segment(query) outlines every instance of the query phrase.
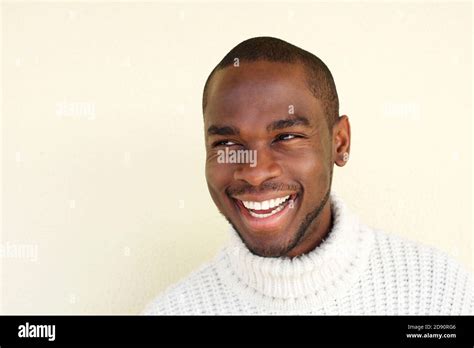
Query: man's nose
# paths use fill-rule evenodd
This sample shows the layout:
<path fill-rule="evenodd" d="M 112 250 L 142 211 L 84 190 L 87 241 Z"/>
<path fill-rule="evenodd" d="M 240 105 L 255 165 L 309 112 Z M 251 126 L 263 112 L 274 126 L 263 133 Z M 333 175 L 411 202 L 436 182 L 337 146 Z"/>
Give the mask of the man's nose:
<path fill-rule="evenodd" d="M 260 185 L 266 181 L 277 177 L 281 175 L 282 171 L 281 166 L 277 163 L 269 150 L 258 149 L 256 152 L 256 165 L 252 166 L 248 163 L 244 163 L 239 165 L 239 167 L 235 170 L 234 175 L 234 180 L 243 180 L 247 182 L 251 185 L 256 187 Z"/>

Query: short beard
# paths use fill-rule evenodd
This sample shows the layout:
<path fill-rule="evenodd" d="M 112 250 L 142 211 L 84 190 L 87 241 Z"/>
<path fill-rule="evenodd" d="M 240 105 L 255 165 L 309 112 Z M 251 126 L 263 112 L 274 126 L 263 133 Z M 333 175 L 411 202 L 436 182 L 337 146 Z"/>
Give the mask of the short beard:
<path fill-rule="evenodd" d="M 330 195 L 331 185 L 329 187 L 325 195 L 319 204 L 309 213 L 306 216 L 300 225 L 295 236 L 287 245 L 277 249 L 275 248 L 262 249 L 256 250 L 249 245 L 247 243 L 244 239 L 241 234 L 231 220 L 226 217 L 227 221 L 229 222 L 249 251 L 253 254 L 258 256 L 278 258 L 287 255 L 289 251 L 296 247 L 301 243 L 305 236 L 310 232 L 310 228 L 312 224 L 320 215 L 322 211 L 329 199 Z"/>

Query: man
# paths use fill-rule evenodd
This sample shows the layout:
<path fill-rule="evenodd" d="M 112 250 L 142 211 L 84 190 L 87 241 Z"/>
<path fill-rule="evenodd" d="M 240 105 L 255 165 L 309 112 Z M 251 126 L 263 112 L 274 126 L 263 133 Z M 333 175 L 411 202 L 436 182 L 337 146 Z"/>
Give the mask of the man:
<path fill-rule="evenodd" d="M 360 223 L 339 198 L 330 191 L 334 164 L 341 167 L 348 161 L 350 149 L 350 124 L 347 116 L 339 116 L 339 103 L 335 85 L 328 67 L 316 56 L 284 41 L 269 37 L 258 37 L 244 41 L 231 50 L 211 73 L 205 85 L 203 96 L 203 108 L 207 156 L 206 163 L 206 176 L 210 194 L 218 209 L 230 224 L 231 243 L 211 261 L 177 284 L 170 287 L 147 307 L 145 314 L 391 314 L 397 315 L 474 314 L 472 277 L 460 265 L 439 251 L 372 229 Z M 256 162 L 247 162 L 252 153 L 256 154 Z"/>

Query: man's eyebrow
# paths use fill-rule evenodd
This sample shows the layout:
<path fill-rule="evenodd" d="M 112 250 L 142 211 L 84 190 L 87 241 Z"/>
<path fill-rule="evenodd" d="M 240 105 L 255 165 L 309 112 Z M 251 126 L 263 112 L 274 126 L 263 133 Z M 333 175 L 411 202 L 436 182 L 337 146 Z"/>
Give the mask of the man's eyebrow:
<path fill-rule="evenodd" d="M 241 132 L 236 128 L 232 126 L 219 126 L 213 125 L 209 127 L 207 131 L 207 135 L 237 135 Z"/>
<path fill-rule="evenodd" d="M 298 117 L 294 117 L 286 119 L 278 120 L 273 122 L 267 126 L 267 131 L 270 132 L 270 131 L 282 129 L 287 128 L 294 126 L 301 125 L 308 127 L 310 126 L 310 122 L 307 117 L 301 116 L 296 116 Z"/>

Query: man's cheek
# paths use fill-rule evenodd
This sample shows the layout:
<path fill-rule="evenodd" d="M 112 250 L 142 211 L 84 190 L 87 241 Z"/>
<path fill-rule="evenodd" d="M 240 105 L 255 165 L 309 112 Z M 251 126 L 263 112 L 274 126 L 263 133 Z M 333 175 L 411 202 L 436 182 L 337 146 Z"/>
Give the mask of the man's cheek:
<path fill-rule="evenodd" d="M 323 178 L 327 176 L 328 169 L 325 161 L 321 160 L 321 158 L 317 157 L 313 157 L 307 160 L 299 162 L 297 169 L 298 171 L 298 176 L 305 178 L 305 182 L 310 178 L 312 178 L 311 182 L 316 183 L 320 183 Z"/>
<path fill-rule="evenodd" d="M 215 159 L 209 158 L 206 162 L 205 171 L 206 179 L 208 183 L 208 185 L 211 185 L 215 187 L 221 181 L 219 171 L 220 168 Z"/>
<path fill-rule="evenodd" d="M 219 163 L 214 159 L 207 162 L 206 165 L 206 177 L 207 181 L 215 186 L 224 186 L 229 185 L 233 177 L 232 165 L 227 164 Z"/>
<path fill-rule="evenodd" d="M 208 181 L 208 188 L 211 198 L 213 201 L 218 210 L 219 210 L 223 215 L 225 211 L 224 202 L 225 197 L 220 193 L 218 188 L 217 188 Z"/>
<path fill-rule="evenodd" d="M 212 163 L 208 163 L 206 166 L 206 178 L 208 186 L 209 191 L 216 205 L 223 205 L 226 197 L 225 189 L 229 186 L 232 175 L 226 167 L 225 169 L 225 165 Z"/>

